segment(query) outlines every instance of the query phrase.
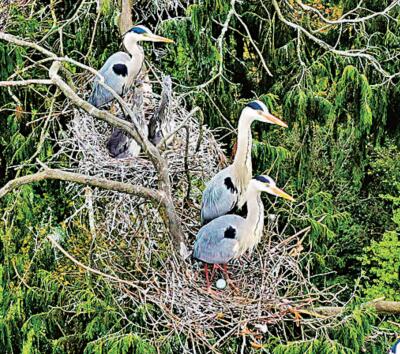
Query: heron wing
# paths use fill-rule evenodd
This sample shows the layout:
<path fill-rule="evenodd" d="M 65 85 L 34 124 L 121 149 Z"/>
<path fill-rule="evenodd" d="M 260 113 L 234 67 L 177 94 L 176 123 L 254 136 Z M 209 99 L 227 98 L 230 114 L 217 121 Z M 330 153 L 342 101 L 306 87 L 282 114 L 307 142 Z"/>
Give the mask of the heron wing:
<path fill-rule="evenodd" d="M 218 217 L 226 214 L 233 210 L 238 201 L 238 188 L 234 185 L 229 166 L 214 176 L 207 185 L 206 189 L 203 191 L 201 213 L 201 220 L 203 225 L 212 220 Z"/>
<path fill-rule="evenodd" d="M 108 58 L 105 63 L 99 71 L 99 72 L 104 78 L 104 82 L 120 95 L 123 95 L 127 89 L 129 64 L 131 58 L 127 53 L 121 52 L 117 52 Z M 88 102 L 97 107 L 99 107 L 109 102 L 113 99 L 112 93 L 99 83 L 99 79 L 97 76 L 94 81 L 91 95 Z"/>
<path fill-rule="evenodd" d="M 124 154 L 128 149 L 129 147 L 129 139 L 121 129 L 115 128 L 112 132 L 112 133 L 106 145 L 109 152 L 112 157 L 117 158 L 125 157 Z"/>
<path fill-rule="evenodd" d="M 244 219 L 242 217 L 235 215 L 225 215 L 213 220 L 209 223 L 201 228 L 197 236 L 194 248 L 193 257 L 207 263 L 216 264 L 222 264 L 226 263 L 237 255 L 239 250 L 239 240 Z"/>

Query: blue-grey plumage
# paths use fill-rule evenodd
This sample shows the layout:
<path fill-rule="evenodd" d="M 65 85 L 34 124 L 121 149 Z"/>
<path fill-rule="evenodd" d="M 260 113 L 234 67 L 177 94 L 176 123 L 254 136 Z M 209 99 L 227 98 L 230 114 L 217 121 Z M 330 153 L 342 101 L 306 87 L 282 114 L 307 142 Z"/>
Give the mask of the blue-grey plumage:
<path fill-rule="evenodd" d="M 131 139 L 127 137 L 127 135 L 121 130 L 117 128 L 112 131 L 112 134 L 107 142 L 106 146 L 112 158 L 123 158 L 128 156 L 129 147 L 130 141 Z"/>
<path fill-rule="evenodd" d="M 279 126 L 288 127 L 284 122 L 270 114 L 265 104 L 260 101 L 252 101 L 243 109 L 239 119 L 238 128 L 237 151 L 234 160 L 232 164 L 215 175 L 207 184 L 202 196 L 201 219 L 202 225 L 206 224 L 217 217 L 227 214 L 237 206 L 241 208 L 244 203 L 243 196 L 252 175 L 252 171 L 251 150 L 252 144 L 251 123 L 256 120 L 267 123 L 281 125 Z"/>
<path fill-rule="evenodd" d="M 197 236 L 195 246 L 194 245 L 193 257 L 204 262 L 214 264 L 221 264 L 228 263 L 237 253 L 239 245 L 239 240 L 235 237 L 239 232 L 243 224 L 244 219 L 242 217 L 235 215 L 225 215 L 211 221 L 211 222 L 201 228 Z"/>
<path fill-rule="evenodd" d="M 235 215 L 223 215 L 213 220 L 199 230 L 194 246 L 193 257 L 207 264 L 226 264 L 231 260 L 239 257 L 248 250 L 252 250 L 258 243 L 261 239 L 264 223 L 264 207 L 261 198 L 261 192 L 266 192 L 290 200 L 294 199 L 282 190 L 276 187 L 274 180 L 267 176 L 257 176 L 249 182 L 248 186 L 244 195 L 244 199 L 247 203 L 248 213 L 246 218 Z M 209 289 L 208 272 L 207 267 L 205 267 L 206 272 L 207 286 Z M 224 269 L 226 273 L 226 267 Z"/>
<path fill-rule="evenodd" d="M 123 95 L 131 88 L 141 69 L 144 61 L 144 55 L 143 48 L 137 44 L 140 41 L 165 42 L 170 43 L 174 41 L 154 34 L 144 26 L 135 26 L 123 35 L 123 44 L 129 54 L 122 52 L 118 52 L 110 56 L 99 72 L 103 79 L 105 84 L 112 88 L 118 95 Z M 88 101 L 96 107 L 100 107 L 113 100 L 113 96 L 111 92 L 99 83 L 100 78 L 96 77 L 94 81 L 92 92 Z"/>
<path fill-rule="evenodd" d="M 208 183 L 204 192 L 203 190 L 201 212 L 201 218 L 202 226 L 219 216 L 225 215 L 234 209 L 238 201 L 238 189 L 234 184 L 232 180 L 232 165 L 231 165 L 217 173 Z"/>
<path fill-rule="evenodd" d="M 137 57 L 137 62 L 135 63 L 131 57 L 127 53 L 121 52 L 117 52 L 108 58 L 106 62 L 99 71 L 99 73 L 104 79 L 104 83 L 112 88 L 118 95 L 123 96 L 132 85 L 134 79 L 138 74 L 142 65 L 144 56 Z M 99 79 L 97 76 L 94 81 L 92 92 L 88 101 L 96 107 L 100 107 L 112 101 L 114 97 L 110 91 L 99 83 Z M 127 75 L 129 70 L 129 76 Z"/>
<path fill-rule="evenodd" d="M 398 339 L 393 345 L 390 350 L 389 353 L 392 354 L 400 354 L 400 339 Z"/>

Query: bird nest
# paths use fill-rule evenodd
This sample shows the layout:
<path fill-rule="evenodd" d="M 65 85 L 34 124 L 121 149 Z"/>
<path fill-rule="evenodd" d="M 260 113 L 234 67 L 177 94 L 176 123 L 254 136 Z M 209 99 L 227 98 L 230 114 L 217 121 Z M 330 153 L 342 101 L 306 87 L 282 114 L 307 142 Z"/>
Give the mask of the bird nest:
<path fill-rule="evenodd" d="M 98 189 L 91 189 L 71 184 L 68 189 L 75 194 L 76 211 L 68 221 L 77 220 L 89 225 L 91 238 L 88 242 L 89 255 L 92 267 L 112 276 L 109 280 L 118 294 L 117 300 L 123 313 L 125 307 L 141 308 L 148 303 L 158 310 L 151 311 L 145 306 L 147 338 L 157 346 L 176 336 L 185 341 L 180 344 L 183 351 L 192 352 L 216 351 L 235 338 L 241 341 L 243 348 L 249 346 L 258 347 L 264 337 L 278 334 L 282 341 L 291 337 L 296 327 L 286 322 L 302 325 L 302 339 L 314 338 L 328 320 L 309 311 L 313 304 L 339 304 L 331 289 L 320 291 L 311 283 L 309 274 L 300 269 L 299 262 L 307 259 L 308 254 L 303 254 L 300 239 L 301 233 L 288 238 L 278 225 L 279 216 L 269 217 L 262 241 L 254 252 L 234 261 L 229 267 L 236 288 L 228 287 L 210 294 L 204 289 L 205 281 L 200 265 L 190 259 L 183 261 L 176 257 L 168 234 L 160 217 L 157 205 L 136 196 Z M 223 150 L 211 131 L 185 109 L 183 100 L 171 95 L 166 118 L 185 127 L 175 132 L 172 142 L 162 148 L 162 154 L 168 162 L 176 209 L 181 219 L 187 243 L 191 250 L 197 232 L 200 226 L 199 203 L 204 183 L 219 171 L 225 162 Z M 71 162 L 69 169 L 75 172 L 156 188 L 157 175 L 152 164 L 142 156 L 117 159 L 110 157 L 105 146 L 112 130 L 110 126 L 79 110 L 75 110 L 67 134 L 58 140 L 60 150 Z M 147 122 L 160 105 L 160 95 L 150 93 L 144 101 Z M 223 275 L 216 269 L 212 283 Z M 124 99 L 131 105 L 135 95 L 131 94 Z"/>

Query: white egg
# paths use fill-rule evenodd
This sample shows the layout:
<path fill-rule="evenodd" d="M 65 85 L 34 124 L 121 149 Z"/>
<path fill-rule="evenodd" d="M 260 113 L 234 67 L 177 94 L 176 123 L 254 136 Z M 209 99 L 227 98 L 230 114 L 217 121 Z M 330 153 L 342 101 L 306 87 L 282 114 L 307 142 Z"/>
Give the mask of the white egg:
<path fill-rule="evenodd" d="M 219 289 L 224 289 L 226 286 L 226 281 L 222 278 L 220 279 L 218 279 L 216 283 L 216 287 Z"/>

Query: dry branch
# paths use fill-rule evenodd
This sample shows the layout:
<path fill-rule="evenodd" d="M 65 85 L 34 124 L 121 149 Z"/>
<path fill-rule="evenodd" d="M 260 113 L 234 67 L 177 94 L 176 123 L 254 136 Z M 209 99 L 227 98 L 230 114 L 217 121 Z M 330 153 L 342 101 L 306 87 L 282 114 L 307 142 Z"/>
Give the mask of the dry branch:
<path fill-rule="evenodd" d="M 146 284 L 146 282 L 135 281 L 135 282 L 125 280 L 105 273 L 91 267 L 87 266 L 81 262 L 76 259 L 59 245 L 56 240 L 52 237 L 48 235 L 47 238 L 53 245 L 56 248 L 69 259 L 75 264 L 79 267 L 91 273 L 101 276 L 114 282 L 115 282 L 133 287 L 139 290 L 144 291 L 141 287 L 138 286 L 141 284 Z"/>
<path fill-rule="evenodd" d="M 365 307 L 373 307 L 377 313 L 386 314 L 400 314 L 400 302 L 392 301 L 386 301 L 380 300 L 382 301 L 372 301 L 367 303 L 362 306 Z M 327 316 L 335 316 L 339 315 L 347 309 L 344 307 L 334 307 L 328 306 L 326 307 L 319 307 L 312 309 L 317 313 Z"/>
<path fill-rule="evenodd" d="M 324 17 L 322 13 L 317 9 L 311 6 L 305 4 L 300 0 L 296 0 L 296 2 L 303 10 L 310 11 L 318 15 L 321 20 L 326 23 L 330 25 L 339 25 L 348 23 L 352 24 L 357 23 L 361 23 L 369 20 L 375 17 L 382 16 L 386 16 L 386 14 L 396 6 L 400 4 L 400 0 L 395 0 L 382 11 L 374 12 L 371 14 L 363 17 L 351 18 L 346 18 L 350 13 L 354 12 L 355 8 L 346 13 L 342 15 L 339 19 L 335 20 L 331 20 Z"/>
<path fill-rule="evenodd" d="M 85 185 L 88 185 L 108 190 L 112 190 L 116 191 L 140 196 L 147 199 L 150 199 L 158 203 L 163 202 L 163 195 L 157 191 L 141 186 L 110 180 L 108 179 L 89 176 L 77 173 L 62 171 L 62 170 L 46 168 L 42 171 L 37 173 L 17 178 L 10 181 L 0 189 L 0 198 L 4 197 L 7 193 L 24 185 L 49 179 L 67 181 Z"/>
<path fill-rule="evenodd" d="M 36 84 L 47 85 L 51 85 L 54 83 L 50 80 L 46 79 L 31 79 L 27 80 L 7 81 L 0 81 L 0 87 L 20 86 L 26 86 Z"/>
<path fill-rule="evenodd" d="M 372 54 L 368 54 L 368 48 L 364 48 L 347 50 L 341 50 L 337 49 L 318 37 L 313 34 L 301 25 L 297 23 L 291 21 L 284 16 L 280 7 L 277 0 L 272 0 L 272 4 L 280 21 L 281 21 L 286 25 L 305 35 L 310 40 L 318 45 L 325 50 L 340 56 L 345 57 L 356 58 L 365 60 L 369 63 L 387 80 L 391 80 L 396 77 L 400 75 L 400 72 L 395 73 L 391 74 L 386 71 L 382 66 L 379 60 Z M 400 0 L 397 0 L 390 5 L 389 6 L 389 10 L 395 6 L 400 4 Z M 261 5 L 267 10 L 266 6 L 261 1 Z M 383 13 L 387 13 L 385 9 Z"/>

